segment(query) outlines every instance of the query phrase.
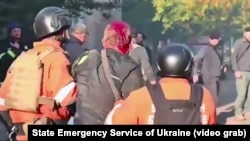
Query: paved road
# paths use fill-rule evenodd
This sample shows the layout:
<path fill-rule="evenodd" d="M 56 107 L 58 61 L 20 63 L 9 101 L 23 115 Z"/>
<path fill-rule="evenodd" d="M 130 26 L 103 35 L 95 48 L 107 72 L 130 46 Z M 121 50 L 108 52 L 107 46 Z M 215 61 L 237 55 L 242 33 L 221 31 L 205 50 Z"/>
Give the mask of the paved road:
<path fill-rule="evenodd" d="M 231 117 L 233 116 L 233 103 L 235 99 L 237 94 L 235 88 L 235 81 L 232 73 L 227 73 L 226 78 L 226 80 L 222 80 L 221 83 L 220 99 L 219 104 L 217 110 L 219 123 L 222 124 L 250 124 L 250 121 L 240 122 L 242 123 L 233 121 Z M 4 138 L 4 129 L 2 125 L 0 123 L 0 141 Z M 72 124 L 72 121 L 69 123 Z"/>
<path fill-rule="evenodd" d="M 232 117 L 233 115 L 233 106 L 235 99 L 237 95 L 236 89 L 235 86 L 235 80 L 233 74 L 234 73 L 227 73 L 226 75 L 226 79 L 221 81 L 220 84 L 220 91 L 219 100 L 219 104 L 217 108 L 218 122 L 221 124 L 226 124 L 227 118 Z"/>

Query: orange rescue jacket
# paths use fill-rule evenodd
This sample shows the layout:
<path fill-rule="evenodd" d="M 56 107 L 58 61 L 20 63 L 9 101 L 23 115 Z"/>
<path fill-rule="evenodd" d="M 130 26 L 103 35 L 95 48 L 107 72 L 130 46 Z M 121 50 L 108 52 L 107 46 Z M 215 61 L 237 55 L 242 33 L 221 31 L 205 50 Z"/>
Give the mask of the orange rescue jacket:
<path fill-rule="evenodd" d="M 152 124 L 154 115 L 153 110 L 155 110 L 149 93 L 147 88 L 145 87 L 144 87 L 134 91 L 130 94 L 128 98 L 123 101 L 117 102 L 115 106 L 111 112 L 109 114 L 106 119 L 105 124 L 132 124 L 139 125 L 148 124 Z M 167 99 L 176 99 L 185 100 L 189 99 L 190 95 L 191 88 L 189 83 L 186 79 L 168 78 L 161 78 L 160 83 L 161 87 Z M 203 87 L 203 91 L 204 95 L 203 96 L 202 105 L 200 108 L 202 124 L 207 125 L 216 124 L 217 121 L 216 116 L 216 106 L 214 101 L 210 93 L 207 89 Z"/>
<path fill-rule="evenodd" d="M 53 47 L 59 51 L 48 55 L 46 58 L 42 59 L 42 62 L 44 66 L 43 77 L 43 84 L 41 92 L 41 96 L 44 97 L 52 98 L 61 104 L 62 107 L 57 110 L 53 110 L 52 108 L 47 105 L 41 105 L 39 108 L 39 113 L 33 113 L 15 110 L 10 110 L 10 115 L 12 119 L 13 123 L 17 123 L 28 122 L 33 121 L 41 117 L 47 117 L 53 120 L 65 120 L 70 118 L 71 116 L 66 106 L 74 102 L 75 102 L 77 94 L 77 89 L 75 84 L 68 70 L 69 62 L 65 55 L 63 50 L 60 45 L 60 42 L 52 39 L 45 39 L 41 41 L 34 43 L 34 48 L 30 51 L 38 52 L 43 51 L 49 47 Z M 6 91 L 4 88 L 0 88 L 0 111 L 6 110 L 4 106 L 4 98 L 6 98 Z"/>

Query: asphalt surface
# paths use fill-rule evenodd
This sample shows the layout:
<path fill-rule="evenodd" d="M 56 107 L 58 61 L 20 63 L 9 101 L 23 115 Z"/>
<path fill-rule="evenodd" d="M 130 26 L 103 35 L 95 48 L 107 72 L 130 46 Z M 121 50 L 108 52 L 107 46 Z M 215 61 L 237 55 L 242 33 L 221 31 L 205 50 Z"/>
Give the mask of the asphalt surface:
<path fill-rule="evenodd" d="M 219 103 L 217 107 L 217 111 L 218 123 L 221 124 L 231 124 L 227 122 L 227 119 L 234 116 L 233 114 L 234 114 L 233 108 L 235 99 L 236 99 L 237 94 L 235 84 L 235 79 L 233 73 L 229 72 L 231 73 L 226 73 L 225 78 L 225 79 L 220 81 L 220 88 L 219 99 Z"/>
<path fill-rule="evenodd" d="M 235 81 L 233 73 L 227 73 L 226 77 L 227 79 L 223 81 L 221 81 L 221 90 L 219 100 L 220 98 L 219 104 L 217 110 L 218 123 L 220 124 L 231 125 L 250 125 L 250 119 L 245 120 L 243 121 L 239 121 L 234 118 L 234 102 L 236 98 L 237 94 L 235 85 Z"/>
<path fill-rule="evenodd" d="M 250 124 L 250 121 L 239 122 L 233 120 L 233 104 L 235 99 L 237 95 L 235 87 L 235 82 L 234 78 L 233 73 L 227 73 L 226 76 L 227 77 L 223 80 L 221 80 L 221 83 L 219 99 L 219 104 L 217 110 L 218 120 L 219 124 Z M 7 137 L 5 133 L 6 133 L 2 124 L 0 122 L 0 141 L 2 141 Z M 71 124 L 72 124 L 72 120 L 68 123 Z"/>

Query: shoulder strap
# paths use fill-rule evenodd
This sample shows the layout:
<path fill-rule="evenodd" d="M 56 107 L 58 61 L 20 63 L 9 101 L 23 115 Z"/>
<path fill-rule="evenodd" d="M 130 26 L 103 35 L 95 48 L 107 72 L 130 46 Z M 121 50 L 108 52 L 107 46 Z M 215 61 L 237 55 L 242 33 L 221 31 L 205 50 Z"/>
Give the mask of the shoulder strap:
<path fill-rule="evenodd" d="M 157 105 L 161 103 L 166 101 L 167 100 L 164 95 L 163 90 L 162 92 L 161 85 L 158 83 L 157 83 L 154 85 L 153 85 L 149 83 L 147 84 L 147 88 L 151 97 L 153 104 L 154 102 L 155 107 L 157 107 Z"/>
<path fill-rule="evenodd" d="M 51 53 L 58 50 L 54 49 L 55 48 L 47 48 L 47 49 L 43 51 L 38 54 L 40 60 L 41 60 Z"/>
<path fill-rule="evenodd" d="M 111 88 L 113 94 L 116 100 L 122 99 L 122 97 L 117 89 L 111 76 L 111 74 L 109 66 L 109 62 L 107 56 L 106 51 L 104 48 L 101 52 L 102 64 L 104 65 L 102 65 L 104 70 L 104 74 Z"/>
<path fill-rule="evenodd" d="M 88 50 L 86 51 L 79 57 L 75 60 L 71 66 L 71 72 L 72 76 L 75 76 L 76 72 L 76 70 L 77 66 L 81 65 L 83 63 L 87 60 L 89 56 L 88 56 L 90 51 Z"/>
<path fill-rule="evenodd" d="M 246 52 L 250 47 L 250 43 L 245 49 L 238 57 L 238 61 L 243 57 Z"/>
<path fill-rule="evenodd" d="M 223 56 L 222 55 L 224 54 L 220 54 L 218 49 L 219 48 L 215 49 L 215 51 L 221 62 L 223 61 Z"/>
<path fill-rule="evenodd" d="M 191 90 L 190 101 L 194 102 L 194 103 L 198 104 L 197 107 L 200 107 L 202 105 L 203 93 L 203 89 L 201 85 L 197 84 L 191 84 Z"/>

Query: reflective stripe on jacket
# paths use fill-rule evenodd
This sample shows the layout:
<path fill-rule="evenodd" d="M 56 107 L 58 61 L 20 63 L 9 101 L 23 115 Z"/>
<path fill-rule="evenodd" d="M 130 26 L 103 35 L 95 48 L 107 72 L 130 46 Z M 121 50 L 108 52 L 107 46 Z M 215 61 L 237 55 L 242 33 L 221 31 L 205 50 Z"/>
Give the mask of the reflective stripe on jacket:
<path fill-rule="evenodd" d="M 41 117 L 47 117 L 54 120 L 60 120 L 69 119 L 71 116 L 69 111 L 66 106 L 76 101 L 77 89 L 72 77 L 68 71 L 69 62 L 64 54 L 59 42 L 51 39 L 46 39 L 42 41 L 34 43 L 34 48 L 29 51 L 40 52 L 46 49 L 46 47 L 52 47 L 56 48 L 59 52 L 52 53 L 42 60 L 43 65 L 44 63 L 43 84 L 41 94 L 42 97 L 54 98 L 58 102 L 60 103 L 61 107 L 57 110 L 53 110 L 50 106 L 46 105 L 41 105 L 39 108 L 39 113 L 32 113 L 21 111 L 14 110 L 10 110 L 10 114 L 12 119 L 14 123 L 27 122 L 35 120 Z M 4 100 L 6 97 L 6 95 L 4 87 L 5 83 L 4 82 L 0 90 L 0 111 L 6 109 L 4 106 Z"/>

